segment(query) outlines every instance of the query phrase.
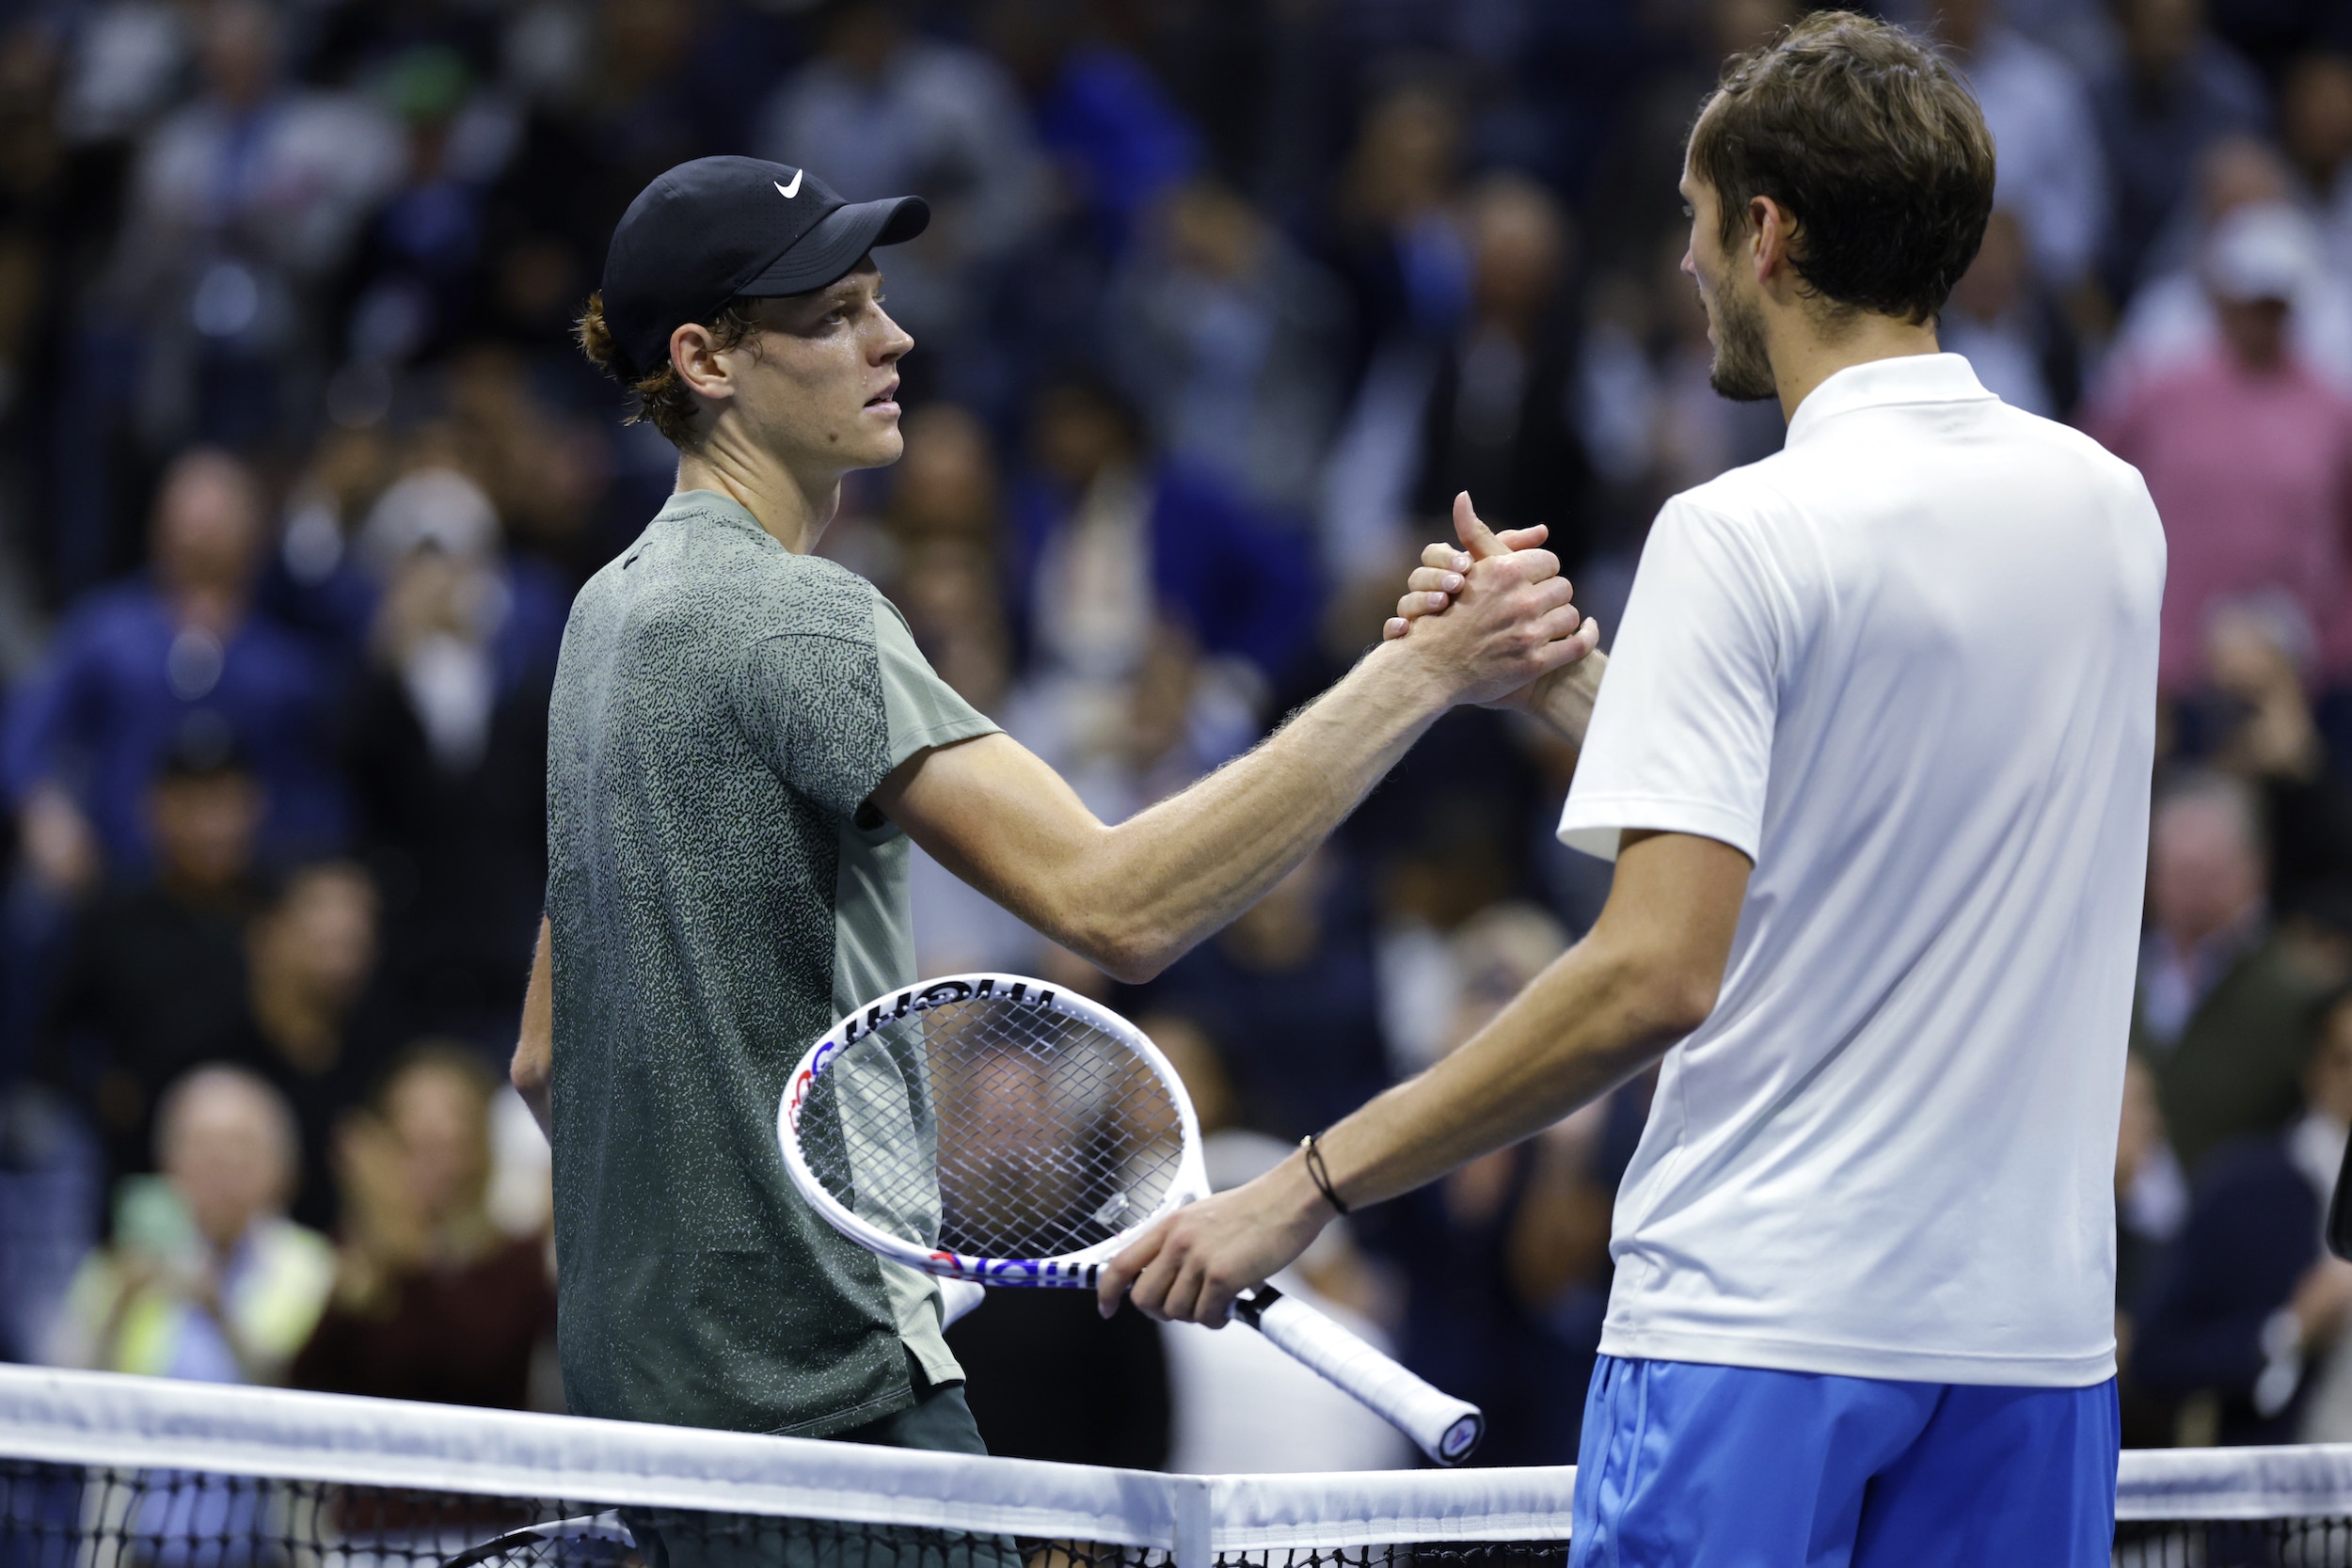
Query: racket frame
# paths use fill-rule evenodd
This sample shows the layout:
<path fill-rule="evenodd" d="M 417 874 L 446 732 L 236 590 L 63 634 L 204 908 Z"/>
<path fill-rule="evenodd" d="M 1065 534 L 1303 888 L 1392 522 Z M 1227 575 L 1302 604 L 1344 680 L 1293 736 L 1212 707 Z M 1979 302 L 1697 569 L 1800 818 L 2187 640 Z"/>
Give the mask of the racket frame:
<path fill-rule="evenodd" d="M 1103 1266 L 1160 1220 L 1209 1194 L 1198 1121 L 1190 1098 L 1173 1067 L 1145 1034 L 1127 1020 L 1090 1000 L 1028 977 L 987 971 L 937 977 L 896 991 L 838 1019 L 804 1053 L 787 1079 L 778 1114 L 778 1139 L 787 1175 L 800 1194 L 834 1227 L 882 1258 L 939 1277 L 973 1281 L 992 1288 L 1025 1287 L 1093 1288 Z M 986 998 L 1067 1018 L 1109 1035 L 1147 1066 L 1168 1093 L 1179 1117 L 1182 1144 L 1178 1169 L 1160 1203 L 1148 1214 L 1100 1243 L 1073 1252 L 1042 1259 L 981 1258 L 921 1245 L 864 1219 L 829 1191 L 808 1165 L 799 1136 L 799 1119 L 811 1092 L 839 1053 L 884 1023 L 943 1006 Z"/>

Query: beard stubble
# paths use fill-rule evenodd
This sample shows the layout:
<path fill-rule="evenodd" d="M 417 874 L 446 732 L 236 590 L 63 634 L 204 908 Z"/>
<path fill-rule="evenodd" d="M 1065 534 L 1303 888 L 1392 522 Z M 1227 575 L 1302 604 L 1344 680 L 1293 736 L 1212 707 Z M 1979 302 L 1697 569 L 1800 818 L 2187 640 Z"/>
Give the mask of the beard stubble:
<path fill-rule="evenodd" d="M 1762 317 L 1753 301 L 1726 287 L 1715 291 L 1713 314 L 1717 344 L 1709 371 L 1710 388 L 1724 398 L 1743 403 L 1775 399 L 1777 390 L 1766 346 Z"/>

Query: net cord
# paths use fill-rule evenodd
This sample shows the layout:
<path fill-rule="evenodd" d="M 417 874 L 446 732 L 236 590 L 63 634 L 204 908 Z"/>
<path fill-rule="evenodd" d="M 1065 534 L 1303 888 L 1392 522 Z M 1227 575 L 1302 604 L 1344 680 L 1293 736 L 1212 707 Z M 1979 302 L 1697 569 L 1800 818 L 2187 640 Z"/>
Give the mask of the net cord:
<path fill-rule="evenodd" d="M 1199 1477 L 866 1447 L 821 1441 L 83 1372 L 0 1366 L 0 1457 L 114 1467 L 146 1467 L 506 1497 L 569 1498 L 603 1506 L 670 1507 L 1089 1541 L 1169 1551 L 1187 1568 L 1227 1552 L 1455 1541 L 1555 1541 L 1567 1536 L 1573 1468 L 1434 1470 L 1291 1476 Z M 2131 1450 L 2122 1456 L 2119 1520 L 2352 1518 L 2352 1444 L 2263 1449 Z"/>
<path fill-rule="evenodd" d="M 501 1497 L 565 1498 L 596 1505 L 678 1508 L 1086 1541 L 1169 1551 L 1178 1557 L 1276 1546 L 1363 1546 L 1397 1541 L 1548 1541 L 1565 1533 L 1572 1469 L 1378 1472 L 1320 1476 L 1197 1477 L 535 1414 L 487 1411 L 278 1389 L 244 1388 L 93 1372 L 0 1367 L 0 1457 L 112 1467 L 169 1469 Z M 1180 1513 L 1209 1521 L 1207 1540 L 1178 1527 Z"/>

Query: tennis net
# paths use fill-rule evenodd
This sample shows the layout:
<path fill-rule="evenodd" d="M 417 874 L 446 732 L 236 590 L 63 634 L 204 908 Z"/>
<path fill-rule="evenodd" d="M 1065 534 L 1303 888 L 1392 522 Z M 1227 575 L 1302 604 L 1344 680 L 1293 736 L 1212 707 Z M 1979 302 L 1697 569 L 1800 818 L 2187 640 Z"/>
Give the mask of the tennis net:
<path fill-rule="evenodd" d="M 1572 1469 L 1504 1469 L 1264 1477 L 1190 1477 L 631 1424 L 0 1366 L 0 1568 L 1554 1568 L 1567 1559 Z M 2352 1568 L 2352 1447 L 2126 1454 L 2115 1561 L 2141 1568 L 2269 1564 Z"/>

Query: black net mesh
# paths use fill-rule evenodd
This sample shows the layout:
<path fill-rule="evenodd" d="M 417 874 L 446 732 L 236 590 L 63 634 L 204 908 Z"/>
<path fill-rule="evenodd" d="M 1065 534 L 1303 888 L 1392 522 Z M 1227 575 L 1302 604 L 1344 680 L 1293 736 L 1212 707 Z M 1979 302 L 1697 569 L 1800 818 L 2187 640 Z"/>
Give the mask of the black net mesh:
<path fill-rule="evenodd" d="M 0 1459 L 0 1568 L 1175 1568 L 1170 1553 L 1155 1548 L 841 1521 L 597 1506 L 594 1501 L 502 1497 L 174 1470 L 69 1465 Z M 1230 1554 L 1216 1560 L 1221 1568 L 1388 1568 L 1407 1563 L 1482 1568 L 1562 1568 L 1567 1553 L 1563 1542 L 1427 1543 Z"/>
<path fill-rule="evenodd" d="M 803 1156 L 819 1184 L 863 1219 L 907 1240 L 977 1259 L 1041 1259 L 1068 1255 L 1129 1230 L 1160 1206 L 1177 1177 L 1183 1150 L 1181 1116 L 1165 1084 L 1126 1044 L 1076 1019 L 993 997 L 980 997 L 886 1020 L 833 1053 L 807 1092 L 799 1125 Z"/>
<path fill-rule="evenodd" d="M 2241 1520 L 2192 1520 L 2120 1523 L 2117 1528 L 2114 1560 L 2119 1568 L 2352 1568 L 2352 1513 L 2344 1516 Z"/>

